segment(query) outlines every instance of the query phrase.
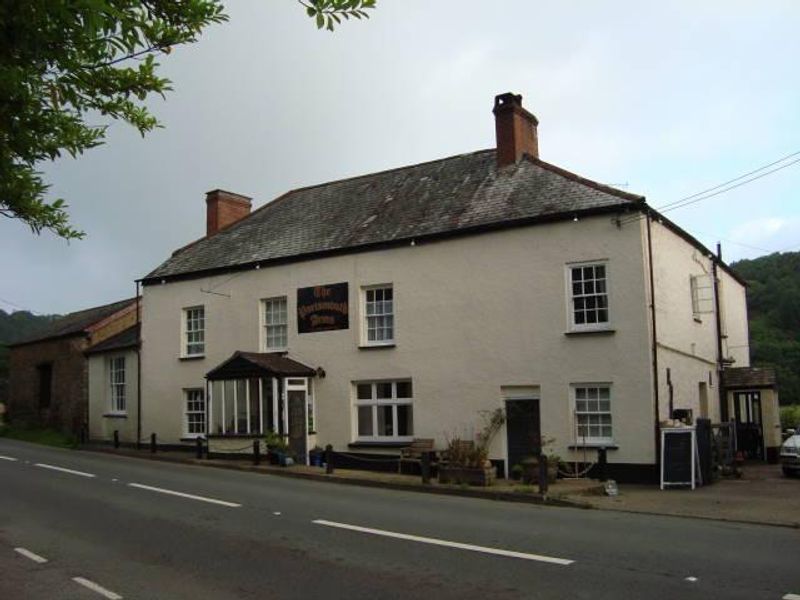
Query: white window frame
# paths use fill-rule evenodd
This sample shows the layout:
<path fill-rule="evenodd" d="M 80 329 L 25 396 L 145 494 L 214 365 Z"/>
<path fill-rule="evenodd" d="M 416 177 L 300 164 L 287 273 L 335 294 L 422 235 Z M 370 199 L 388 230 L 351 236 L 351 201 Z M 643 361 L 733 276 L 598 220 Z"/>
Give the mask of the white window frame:
<path fill-rule="evenodd" d="M 395 345 L 396 335 L 396 301 L 394 291 L 394 285 L 391 283 L 373 285 L 361 287 L 361 325 L 362 329 L 361 342 L 363 346 L 388 346 Z M 382 318 L 391 318 L 391 337 L 379 340 L 378 339 L 370 340 L 370 319 Z M 370 303 L 368 300 L 368 294 L 379 290 L 391 290 L 392 296 L 390 310 L 386 311 L 384 305 L 388 301 L 382 300 L 381 312 L 370 314 Z"/>
<path fill-rule="evenodd" d="M 613 387 L 611 383 L 605 382 L 588 382 L 584 383 L 573 383 L 570 387 L 571 408 L 573 416 L 573 433 L 576 445 L 597 446 L 614 444 Z M 589 430 L 586 431 L 586 435 L 581 435 L 580 415 L 594 416 L 592 415 L 608 415 L 608 423 L 598 423 L 593 425 L 597 427 L 611 427 L 611 435 L 589 435 Z M 598 390 L 597 398 L 593 398 L 588 395 L 583 399 L 578 398 L 580 388 L 587 391 L 593 389 Z M 597 410 L 592 409 L 588 403 L 593 401 L 597 402 Z M 580 410 L 579 400 L 584 400 L 587 404 Z M 603 399 L 600 390 L 607 390 L 607 398 Z M 604 410 L 601 404 L 604 400 L 608 402 L 608 407 Z M 587 428 L 593 426 L 591 422 L 587 422 Z"/>
<path fill-rule="evenodd" d="M 204 305 L 187 307 L 182 309 L 181 318 L 181 356 L 187 358 L 204 357 L 206 348 L 206 318 Z M 190 329 L 190 316 L 197 311 L 201 311 L 200 319 L 202 326 L 196 329 Z M 200 332 L 199 341 L 190 341 L 190 334 Z M 191 346 L 203 345 L 199 352 Z M 194 321 L 198 320 L 195 317 Z"/>
<path fill-rule="evenodd" d="M 596 260 L 574 263 L 567 263 L 566 268 L 567 300 L 568 326 L 570 331 L 597 331 L 608 330 L 612 328 L 609 284 L 610 278 L 608 260 Z M 604 267 L 604 292 L 589 294 L 580 294 L 576 296 L 574 292 L 573 269 L 583 269 L 589 267 Z M 577 298 L 597 298 L 600 297 L 605 298 L 605 307 L 594 307 L 594 311 L 606 310 L 606 321 L 590 323 L 577 323 L 575 318 L 576 314 L 575 302 Z"/>
<path fill-rule="evenodd" d="M 414 402 L 413 398 L 414 386 L 412 379 L 394 379 L 390 380 L 358 381 L 353 382 L 354 406 L 354 439 L 358 442 L 401 442 L 412 441 L 414 437 Z M 378 434 L 378 420 L 377 409 L 382 406 L 392 406 L 393 434 L 389 436 Z M 359 407 L 372 406 L 372 435 L 359 435 L 358 426 L 358 417 Z M 397 434 L 399 421 L 397 406 L 410 406 L 412 413 L 411 434 L 402 436 Z M 410 383 L 412 398 L 397 398 L 397 383 Z M 391 398 L 377 399 L 377 386 L 381 384 L 392 384 Z M 358 398 L 358 385 L 371 385 L 371 399 L 362 399 Z"/>
<path fill-rule="evenodd" d="M 261 318 L 261 328 L 262 350 L 268 352 L 282 352 L 288 350 L 288 334 L 289 330 L 288 325 L 288 296 L 276 296 L 262 299 L 260 304 Z M 282 301 L 284 306 L 283 314 L 277 317 L 283 316 L 283 322 L 275 321 L 270 323 L 269 307 Z M 281 345 L 269 344 L 270 335 L 269 334 L 270 328 L 280 328 L 283 327 L 283 340 L 285 343 Z"/>
<path fill-rule="evenodd" d="M 126 381 L 126 361 L 124 355 L 113 355 L 108 357 L 108 368 L 109 414 L 122 415 L 127 414 Z"/>
<path fill-rule="evenodd" d="M 690 290 L 693 316 L 695 320 L 701 320 L 703 314 L 713 314 L 714 310 L 714 295 L 712 277 L 706 273 L 701 275 L 690 275 Z M 700 285 L 702 281 L 706 285 Z"/>
<path fill-rule="evenodd" d="M 208 403 L 206 397 L 206 391 L 202 388 L 187 388 L 183 390 L 183 423 L 184 437 L 189 438 L 203 437 L 206 433 L 208 412 Z M 200 423 L 201 425 L 201 431 L 191 431 L 193 424 L 197 425 L 197 422 L 191 419 L 191 415 L 202 415 Z M 192 402 L 202 402 L 202 410 L 190 409 Z M 199 394 L 199 398 L 191 398 L 195 394 Z"/>

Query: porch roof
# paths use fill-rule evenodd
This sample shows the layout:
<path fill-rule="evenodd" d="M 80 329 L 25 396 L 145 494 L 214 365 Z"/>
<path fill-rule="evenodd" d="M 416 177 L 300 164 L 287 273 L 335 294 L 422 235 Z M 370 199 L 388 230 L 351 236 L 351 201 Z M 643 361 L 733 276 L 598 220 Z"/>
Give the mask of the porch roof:
<path fill-rule="evenodd" d="M 316 370 L 280 353 L 260 353 L 236 351 L 231 357 L 207 373 L 206 380 L 225 380 L 244 379 L 254 377 L 276 376 L 281 377 L 312 377 L 316 375 Z"/>
<path fill-rule="evenodd" d="M 772 388 L 777 387 L 777 378 L 775 369 L 772 367 L 739 367 L 724 369 L 724 384 L 727 389 L 758 388 Z"/>

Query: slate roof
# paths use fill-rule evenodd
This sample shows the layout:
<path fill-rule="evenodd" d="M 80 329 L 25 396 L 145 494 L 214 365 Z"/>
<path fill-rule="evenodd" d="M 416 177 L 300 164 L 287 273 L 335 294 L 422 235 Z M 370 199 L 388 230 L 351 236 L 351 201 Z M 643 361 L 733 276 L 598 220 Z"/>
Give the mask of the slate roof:
<path fill-rule="evenodd" d="M 136 348 L 138 345 L 138 326 L 134 325 L 99 343 L 92 346 L 86 350 L 85 354 L 93 354 L 121 350 L 131 348 Z"/>
<path fill-rule="evenodd" d="M 316 375 L 316 370 L 279 353 L 260 353 L 237 351 L 227 360 L 206 374 L 206 378 L 210 380 L 237 379 L 264 376 L 292 376 L 303 377 Z"/>
<path fill-rule="evenodd" d="M 44 329 L 39 331 L 34 335 L 8 345 L 11 347 L 23 345 L 55 338 L 68 337 L 87 333 L 88 328 L 94 324 L 110 316 L 134 302 L 136 298 L 132 298 L 72 313 L 54 321 Z"/>
<path fill-rule="evenodd" d="M 771 367 L 739 367 L 724 370 L 724 384 L 726 388 L 767 388 L 777 386 L 777 377 L 775 368 Z"/>
<path fill-rule="evenodd" d="M 203 238 L 179 250 L 142 280 L 147 284 L 163 279 L 271 261 L 296 259 L 300 257 L 445 234 L 465 233 L 474 230 L 557 217 L 570 218 L 574 213 L 642 203 L 644 198 L 587 180 L 527 155 L 516 164 L 497 169 L 495 151 L 491 149 L 294 190 L 265 205 L 246 218 L 210 237 Z"/>

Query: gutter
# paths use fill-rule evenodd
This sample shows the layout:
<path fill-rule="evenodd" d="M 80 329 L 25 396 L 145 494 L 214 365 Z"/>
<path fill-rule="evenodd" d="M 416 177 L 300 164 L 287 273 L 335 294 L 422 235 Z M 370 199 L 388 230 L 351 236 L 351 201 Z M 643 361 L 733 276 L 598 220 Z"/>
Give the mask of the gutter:
<path fill-rule="evenodd" d="M 718 393 L 720 408 L 720 421 L 727 422 L 729 417 L 724 384 L 723 355 L 719 291 L 718 265 L 721 261 L 721 244 L 717 243 L 717 256 L 712 258 L 712 271 L 714 290 L 715 318 L 717 350 Z"/>
<path fill-rule="evenodd" d="M 660 411 L 659 398 L 659 388 L 657 342 L 657 323 L 655 301 L 655 294 L 651 221 L 651 216 L 650 212 L 645 212 L 648 252 L 648 260 L 652 338 L 651 343 L 653 378 L 654 420 L 655 464 L 658 470 L 660 466 L 660 447 L 659 416 Z"/>
<path fill-rule="evenodd" d="M 137 431 L 136 448 L 140 449 L 140 442 L 142 438 L 142 413 L 141 409 L 142 405 L 142 399 L 141 384 L 142 380 L 141 357 L 141 303 L 140 282 L 136 280 L 136 316 L 137 338 L 136 355 L 137 353 Z"/>

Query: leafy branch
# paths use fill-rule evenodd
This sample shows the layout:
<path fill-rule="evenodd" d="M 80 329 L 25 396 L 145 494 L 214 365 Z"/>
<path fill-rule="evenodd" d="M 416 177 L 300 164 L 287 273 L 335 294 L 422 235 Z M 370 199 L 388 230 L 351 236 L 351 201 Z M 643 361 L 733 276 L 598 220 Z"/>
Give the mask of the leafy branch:
<path fill-rule="evenodd" d="M 368 19 L 369 15 L 366 11 L 375 7 L 376 0 L 298 0 L 298 2 L 306 8 L 307 15 L 315 20 L 318 29 L 324 28 L 331 31 L 344 20 L 355 19 Z"/>

